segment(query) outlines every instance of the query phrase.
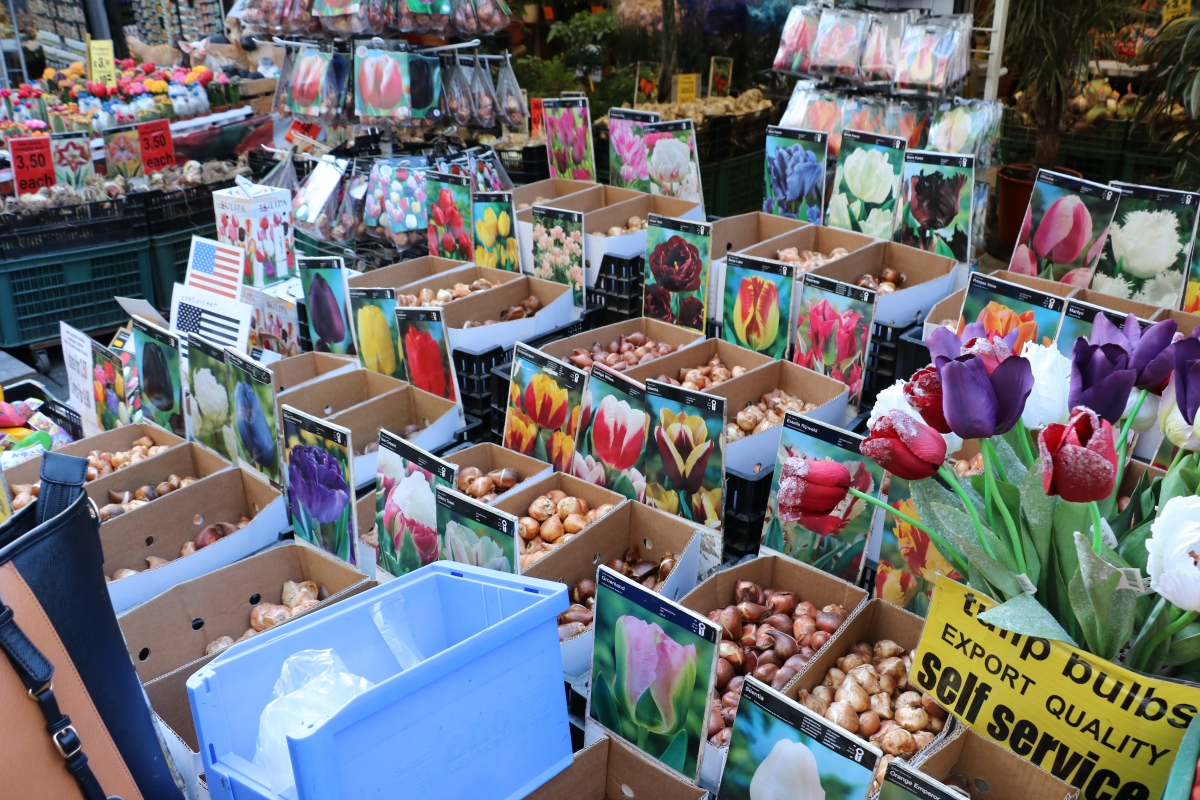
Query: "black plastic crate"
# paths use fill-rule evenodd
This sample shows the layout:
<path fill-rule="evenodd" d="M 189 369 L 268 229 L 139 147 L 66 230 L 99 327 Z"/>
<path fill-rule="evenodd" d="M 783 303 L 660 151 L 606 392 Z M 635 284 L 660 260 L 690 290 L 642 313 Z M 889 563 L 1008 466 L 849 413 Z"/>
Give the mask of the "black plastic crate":
<path fill-rule="evenodd" d="M 151 230 L 158 234 L 176 230 L 187 229 L 198 225 L 215 224 L 215 219 L 212 192 L 234 186 L 233 179 L 220 182 L 170 191 L 153 190 L 130 195 L 131 202 L 141 203 L 145 210 L 146 218 Z"/>
<path fill-rule="evenodd" d="M 733 118 L 730 114 L 706 118 L 703 125 L 696 130 L 696 141 L 697 153 L 700 163 L 709 163 L 729 158 L 732 153 L 731 139 Z"/>
<path fill-rule="evenodd" d="M 473 436 L 477 436 L 480 429 L 483 425 L 483 420 L 479 417 L 466 413 L 464 425 L 456 430 L 451 442 L 433 450 L 432 455 L 443 456 L 448 453 L 461 449 L 474 443 Z"/>
<path fill-rule="evenodd" d="M 724 537 L 726 554 L 744 555 L 758 550 L 773 477 L 773 465 L 769 468 L 765 466 L 757 473 L 749 474 L 726 466 Z"/>
<path fill-rule="evenodd" d="M 135 201 L 117 199 L 70 206 L 47 208 L 32 214 L 0 213 L 0 260 L 12 260 L 28 256 L 42 256 L 48 253 L 89 248 L 94 246 L 142 239 L 147 236 L 147 220 L 143 207 Z"/>
<path fill-rule="evenodd" d="M 464 412 L 469 415 L 481 415 L 490 412 L 491 406 L 491 391 L 483 393 L 476 393 L 464 391 L 461 394 Z"/>
<path fill-rule="evenodd" d="M 598 273 L 599 278 L 612 278 L 625 279 L 636 278 L 641 279 L 644 275 L 644 256 L 640 255 L 629 257 L 623 257 L 612 254 L 606 254 L 602 260 L 600 269 Z"/>
<path fill-rule="evenodd" d="M 931 363 L 931 355 L 923 340 L 923 325 L 916 325 L 900 335 L 897 351 L 895 371 L 897 378 L 909 379 L 916 372 Z"/>
<path fill-rule="evenodd" d="M 747 555 L 758 553 L 766 515 L 743 515 L 735 512 L 731 513 L 727 510 L 723 525 L 724 537 L 723 560 L 739 559 Z"/>
<path fill-rule="evenodd" d="M 877 322 L 873 324 L 863 376 L 860 406 L 866 408 L 873 404 L 878 393 L 891 385 L 899 376 L 907 379 L 908 375 L 899 375 L 897 371 L 897 358 L 900 336 L 907 331 L 920 323 L 920 318 L 895 325 L 889 325 Z"/>
<path fill-rule="evenodd" d="M 511 380 L 511 361 L 493 367 L 491 371 L 491 408 L 502 412 L 507 406 L 507 397 Z"/>

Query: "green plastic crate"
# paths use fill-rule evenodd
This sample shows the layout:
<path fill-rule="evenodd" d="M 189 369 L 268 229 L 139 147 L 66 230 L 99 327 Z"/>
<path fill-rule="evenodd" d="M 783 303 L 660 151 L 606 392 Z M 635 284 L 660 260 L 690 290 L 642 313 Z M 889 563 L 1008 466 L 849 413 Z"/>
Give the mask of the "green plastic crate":
<path fill-rule="evenodd" d="M 144 236 L 118 243 L 78 250 L 0 262 L 0 346 L 11 347 L 59 338 L 59 321 L 85 331 L 122 324 L 128 317 L 115 300 L 115 296 L 154 299 L 149 242 Z"/>
<path fill-rule="evenodd" d="M 317 241 L 308 235 L 298 230 L 294 233 L 295 241 L 295 248 L 297 255 L 308 257 L 340 257 L 347 258 L 347 266 L 353 266 L 346 254 L 346 250 L 355 251 L 355 243 L 341 244 Z"/>
<path fill-rule="evenodd" d="M 765 150 L 758 150 L 747 154 L 711 164 L 701 166 L 701 180 L 704 193 L 706 214 L 722 217 L 745 213 L 761 209 L 763 194 L 763 166 L 765 158 Z"/>
<path fill-rule="evenodd" d="M 174 283 L 182 283 L 185 276 L 191 248 L 192 235 L 213 239 L 217 239 L 215 223 L 150 237 L 149 243 L 156 305 L 160 308 L 169 308 Z"/>

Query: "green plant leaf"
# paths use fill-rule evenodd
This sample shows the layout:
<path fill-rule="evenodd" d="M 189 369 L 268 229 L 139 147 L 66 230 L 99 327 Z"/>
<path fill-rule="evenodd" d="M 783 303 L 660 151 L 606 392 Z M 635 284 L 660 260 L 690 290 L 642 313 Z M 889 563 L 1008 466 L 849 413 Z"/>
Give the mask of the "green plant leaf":
<path fill-rule="evenodd" d="M 1124 646 L 1132 634 L 1137 593 L 1131 589 L 1120 589 L 1121 573 L 1092 551 L 1090 539 L 1078 532 L 1073 535 L 1080 570 L 1072 580 L 1069 589 L 1071 604 L 1076 616 L 1084 625 L 1084 634 L 1090 651 L 1101 658 L 1112 659 Z"/>
<path fill-rule="evenodd" d="M 406 534 L 403 539 L 399 556 L 399 566 L 403 574 L 414 571 L 420 567 L 420 558 L 414 542 L 411 535 Z"/>
<path fill-rule="evenodd" d="M 1044 490 L 1042 466 L 1039 459 L 1035 461 L 1020 484 L 1021 511 L 1041 567 L 1044 571 L 1048 563 L 1051 545 L 1054 514 L 1058 501 L 1057 497 L 1047 495 Z"/>
<path fill-rule="evenodd" d="M 687 756 L 688 735 L 686 730 L 681 730 L 675 736 L 660 758 L 663 764 L 683 774 L 683 772 Z"/>
<path fill-rule="evenodd" d="M 934 516 L 958 544 L 973 570 L 978 570 L 980 575 L 1003 595 L 1002 599 L 1008 599 L 1022 592 L 1012 570 L 996 559 L 989 556 L 973 541 L 974 537 L 971 533 L 974 527 L 968 515 L 954 508 L 934 502 L 932 510 Z M 990 533 L 984 525 L 985 536 Z"/>
<path fill-rule="evenodd" d="M 1176 666 L 1200 659 L 1200 623 L 1194 623 L 1185 627 L 1172 642 L 1164 660 L 1164 666 Z"/>
<path fill-rule="evenodd" d="M 1067 642 L 1073 646 L 1077 646 L 1074 640 L 1047 609 L 1040 604 L 1035 597 L 1026 593 L 1022 593 L 977 616 L 981 621 L 993 624 L 1005 630 L 1033 637 L 1047 638 Z"/>
<path fill-rule="evenodd" d="M 762 545 L 778 552 L 784 552 L 784 545 L 780 521 L 778 517 L 774 516 L 769 524 Z"/>
<path fill-rule="evenodd" d="M 1087 534 L 1090 530 L 1090 516 L 1087 505 L 1060 500 L 1055 509 L 1053 520 L 1054 548 L 1061 577 L 1065 587 L 1075 573 L 1078 565 L 1073 536 L 1076 531 Z"/>
<path fill-rule="evenodd" d="M 998 528 L 994 531 L 985 524 L 983 533 L 990 543 L 997 558 L 1014 574 L 1018 572 L 1016 561 L 1002 516 L 999 512 L 997 503 L 1001 500 L 993 495 L 988 518 Z M 999 488 L 1005 486 L 1016 488 L 997 480 L 997 491 L 1002 497 L 1006 491 Z M 972 483 L 978 481 L 980 488 L 985 477 L 981 475 L 971 477 Z M 1019 518 L 1019 490 L 1016 495 L 1017 508 L 1015 510 L 1017 515 L 1012 517 L 1015 522 Z M 1014 507 L 1006 502 L 1010 515 L 1014 513 Z M 987 495 L 985 494 L 985 504 Z"/>
<path fill-rule="evenodd" d="M 1147 569 L 1148 553 L 1146 549 L 1146 541 L 1152 534 L 1151 527 L 1154 519 L 1149 519 L 1128 533 L 1120 540 L 1117 551 L 1120 556 L 1132 566 L 1136 566 L 1145 573 Z"/>
<path fill-rule="evenodd" d="M 620 731 L 620 719 L 615 700 L 606 676 L 601 673 L 597 677 L 593 684 L 592 709 L 598 721 L 609 730 Z"/>
<path fill-rule="evenodd" d="M 1026 476 L 1027 468 L 1019 458 L 1011 445 L 1004 437 L 996 436 L 989 439 L 996 452 L 997 458 L 1004 472 L 1007 483 L 1016 485 L 1020 485 Z M 1008 434 L 1019 433 L 1015 427 Z"/>
<path fill-rule="evenodd" d="M 1197 488 L 1200 484 L 1200 474 L 1193 470 L 1180 466 L 1166 475 L 1160 488 L 1159 507 L 1165 506 L 1171 499 L 1181 496 L 1189 496 L 1197 493 Z"/>
<path fill-rule="evenodd" d="M 952 250 L 944 241 L 941 237 L 935 235 L 933 238 L 935 243 L 934 251 L 936 254 L 952 258 L 956 257 Z"/>

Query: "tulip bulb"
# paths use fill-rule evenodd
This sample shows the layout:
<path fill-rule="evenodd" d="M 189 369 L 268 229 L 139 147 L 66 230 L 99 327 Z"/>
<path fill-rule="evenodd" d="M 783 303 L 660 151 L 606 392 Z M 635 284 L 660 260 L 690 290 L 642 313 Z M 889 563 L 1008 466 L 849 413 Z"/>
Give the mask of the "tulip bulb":
<path fill-rule="evenodd" d="M 765 607 L 752 602 L 740 602 L 737 607 L 742 618 L 743 622 L 761 622 L 767 615 L 767 610 Z"/>
<path fill-rule="evenodd" d="M 845 679 L 846 675 L 844 671 L 835 667 L 828 670 L 824 680 L 823 685 L 835 690 L 841 686 Z"/>
<path fill-rule="evenodd" d="M 206 644 L 205 655 L 213 655 L 221 652 L 234 644 L 234 640 L 228 636 L 223 636 Z"/>
<path fill-rule="evenodd" d="M 826 719 L 841 727 L 851 733 L 856 733 L 858 730 L 858 715 L 852 707 L 844 702 L 834 702 L 827 709 L 824 715 Z"/>
<path fill-rule="evenodd" d="M 556 514 L 555 503 L 547 497 L 543 496 L 534 500 L 529 507 L 528 512 L 529 516 L 539 522 L 544 522 Z"/>
<path fill-rule="evenodd" d="M 878 731 L 881 723 L 880 718 L 870 709 L 859 714 L 858 721 L 858 732 L 861 737 L 869 737 Z"/>
<path fill-rule="evenodd" d="M 892 657 L 898 657 L 904 655 L 904 648 L 894 641 L 887 639 L 883 639 L 875 644 L 873 650 L 874 657 L 880 659 Z"/>
<path fill-rule="evenodd" d="M 596 593 L 596 586 L 594 581 L 590 578 L 584 578 L 579 581 L 572 590 L 572 599 L 577 603 L 584 603 L 588 600 L 594 598 Z"/>
<path fill-rule="evenodd" d="M 743 580 L 739 580 L 736 584 L 735 589 L 735 599 L 737 603 L 758 603 L 762 597 L 762 589 L 756 584 L 752 582 Z"/>
<path fill-rule="evenodd" d="M 815 620 L 818 630 L 831 634 L 837 631 L 845 620 L 845 613 L 839 613 L 822 609 L 817 613 Z"/>
<path fill-rule="evenodd" d="M 518 521 L 518 532 L 522 540 L 526 541 L 530 541 L 536 538 L 540 532 L 540 524 L 536 519 L 527 516 L 521 517 Z"/>
<path fill-rule="evenodd" d="M 540 529 L 540 537 L 547 542 L 554 542 L 563 536 L 566 531 L 563 523 L 556 515 L 552 515 L 542 522 Z"/>
<path fill-rule="evenodd" d="M 263 602 L 255 606 L 250 615 L 250 623 L 252 628 L 257 631 L 262 631 L 275 626 L 289 619 L 292 611 L 286 606 Z"/>
<path fill-rule="evenodd" d="M 465 494 L 472 481 L 482 476 L 482 472 L 479 468 L 472 466 L 461 468 L 458 474 L 457 485 L 459 491 Z"/>
<path fill-rule="evenodd" d="M 827 699 L 812 694 L 801 688 L 799 694 L 799 698 L 800 703 L 810 710 L 819 715 L 824 716 L 829 707 L 830 703 Z"/>
<path fill-rule="evenodd" d="M 772 683 L 779 669 L 778 665 L 772 663 L 764 664 L 760 663 L 753 672 L 753 677 L 757 680 L 769 685 Z"/>
<path fill-rule="evenodd" d="M 885 753 L 906 758 L 916 753 L 918 749 L 916 741 L 910 732 L 900 727 L 895 727 L 890 729 L 877 740 L 877 744 Z"/>
<path fill-rule="evenodd" d="M 780 614 L 790 616 L 796 609 L 798 604 L 798 600 L 795 594 L 789 591 L 773 592 L 767 603 L 768 608 L 775 614 Z M 777 627 L 782 628 L 786 626 L 781 625 Z"/>

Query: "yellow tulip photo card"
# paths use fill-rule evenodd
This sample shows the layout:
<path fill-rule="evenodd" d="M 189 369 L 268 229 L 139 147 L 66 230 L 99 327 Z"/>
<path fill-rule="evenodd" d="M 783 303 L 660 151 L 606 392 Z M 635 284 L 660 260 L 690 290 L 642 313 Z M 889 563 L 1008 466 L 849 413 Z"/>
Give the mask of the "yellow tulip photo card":
<path fill-rule="evenodd" d="M 721 334 L 723 340 L 768 356 L 774 359 L 786 358 L 789 344 L 791 311 L 794 294 L 794 270 L 792 266 L 781 262 L 730 253 L 726 259 L 725 289 Z"/>
<path fill-rule="evenodd" d="M 575 453 L 575 439 L 583 415 L 583 397 L 587 381 L 586 373 L 521 342 L 516 342 L 514 352 L 503 440 L 504 447 L 551 464 L 557 472 L 571 472 Z"/>
<path fill-rule="evenodd" d="M 399 341 L 398 329 L 395 316 L 396 304 L 396 291 L 391 288 L 358 288 L 350 287 L 347 291 L 355 346 L 361 366 L 365 369 L 402 380 L 408 380 L 407 371 Z"/>
<path fill-rule="evenodd" d="M 475 192 L 472 197 L 474 244 L 474 260 L 478 266 L 516 272 L 520 271 L 518 244 L 515 223 L 515 210 L 512 191 L 498 192 Z"/>

